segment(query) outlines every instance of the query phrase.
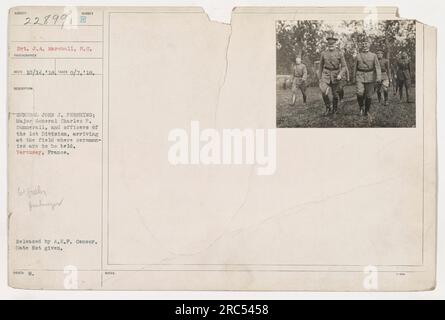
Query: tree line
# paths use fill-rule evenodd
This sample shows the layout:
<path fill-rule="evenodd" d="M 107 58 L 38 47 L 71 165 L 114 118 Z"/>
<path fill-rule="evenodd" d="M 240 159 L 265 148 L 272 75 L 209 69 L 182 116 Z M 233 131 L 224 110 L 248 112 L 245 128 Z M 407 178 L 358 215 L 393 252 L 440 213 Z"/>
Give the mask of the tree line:
<path fill-rule="evenodd" d="M 320 58 L 320 54 L 327 48 L 326 35 L 334 33 L 339 40 L 337 45 L 344 53 L 349 70 L 351 71 L 361 41 L 366 37 L 371 41 L 371 51 L 383 50 L 393 66 L 402 52 L 406 52 L 415 66 L 416 34 L 415 21 L 407 20 L 363 21 L 364 20 L 341 21 L 336 22 L 322 21 L 299 20 L 297 21 L 276 21 L 276 59 L 277 75 L 290 75 L 296 57 L 301 57 L 308 70 L 308 85 L 318 85 L 317 68 L 316 63 Z"/>

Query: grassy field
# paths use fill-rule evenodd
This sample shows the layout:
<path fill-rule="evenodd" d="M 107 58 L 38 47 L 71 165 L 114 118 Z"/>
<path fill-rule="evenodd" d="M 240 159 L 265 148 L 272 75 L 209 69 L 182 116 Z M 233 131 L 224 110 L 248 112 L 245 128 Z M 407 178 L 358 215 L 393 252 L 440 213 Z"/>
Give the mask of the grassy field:
<path fill-rule="evenodd" d="M 292 128 L 301 127 L 318 128 L 341 127 L 415 127 L 416 117 L 415 102 L 407 103 L 404 96 L 403 102 L 400 102 L 398 95 L 394 95 L 392 86 L 390 89 L 388 107 L 378 103 L 376 92 L 373 97 L 373 102 L 369 117 L 364 117 L 359 115 L 359 109 L 355 93 L 355 85 L 350 85 L 345 87 L 345 98 L 338 108 L 338 114 L 323 115 L 325 108 L 322 100 L 320 91 L 318 87 L 311 87 L 307 89 L 307 106 L 303 107 L 302 97 L 300 92 L 298 92 L 297 99 L 295 106 L 290 106 L 292 93 L 290 89 L 277 89 L 277 128 Z M 410 91 L 410 100 L 415 101 L 415 89 L 413 86 Z"/>

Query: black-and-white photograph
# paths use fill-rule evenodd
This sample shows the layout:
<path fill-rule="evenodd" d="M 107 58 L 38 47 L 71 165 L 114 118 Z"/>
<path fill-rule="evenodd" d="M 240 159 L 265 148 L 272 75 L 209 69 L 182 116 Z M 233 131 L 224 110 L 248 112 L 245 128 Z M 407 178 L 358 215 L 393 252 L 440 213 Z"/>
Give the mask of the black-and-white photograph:
<path fill-rule="evenodd" d="M 281 20 L 276 22 L 276 124 L 278 128 L 325 128 L 338 127 L 342 128 L 359 127 L 416 127 L 416 76 L 416 25 L 414 20 L 371 20 L 312 21 L 308 20 Z"/>

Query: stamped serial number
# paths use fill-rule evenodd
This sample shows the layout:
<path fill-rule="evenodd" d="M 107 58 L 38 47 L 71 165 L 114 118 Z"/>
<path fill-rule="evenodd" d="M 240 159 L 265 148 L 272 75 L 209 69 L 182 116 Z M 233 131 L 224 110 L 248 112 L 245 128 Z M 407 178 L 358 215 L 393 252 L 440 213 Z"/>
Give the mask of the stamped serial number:
<path fill-rule="evenodd" d="M 219 314 L 222 315 L 266 315 L 269 313 L 269 309 L 268 305 L 220 305 L 219 308 Z"/>

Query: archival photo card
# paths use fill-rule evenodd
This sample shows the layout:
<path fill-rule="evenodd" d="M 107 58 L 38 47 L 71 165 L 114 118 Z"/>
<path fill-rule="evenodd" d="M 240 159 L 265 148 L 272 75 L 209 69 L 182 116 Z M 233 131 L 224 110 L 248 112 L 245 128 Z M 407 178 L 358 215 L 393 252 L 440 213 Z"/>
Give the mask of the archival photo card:
<path fill-rule="evenodd" d="M 416 21 L 399 19 L 396 8 L 328 7 L 235 7 L 229 24 L 210 20 L 204 9 L 193 7 L 43 7 L 16 7 L 9 11 L 8 102 L 8 241 L 9 286 L 20 289 L 109 290 L 372 291 L 432 290 L 436 282 L 436 29 Z"/>

